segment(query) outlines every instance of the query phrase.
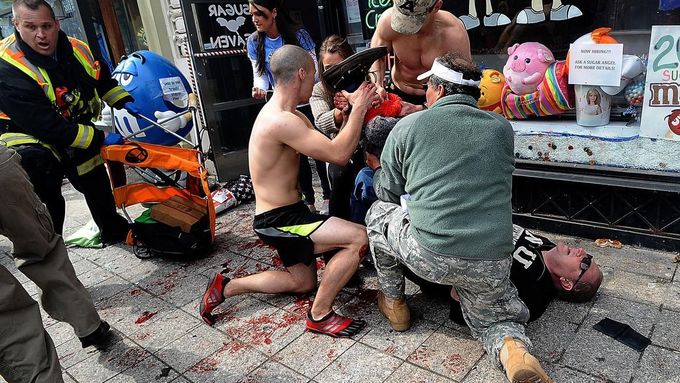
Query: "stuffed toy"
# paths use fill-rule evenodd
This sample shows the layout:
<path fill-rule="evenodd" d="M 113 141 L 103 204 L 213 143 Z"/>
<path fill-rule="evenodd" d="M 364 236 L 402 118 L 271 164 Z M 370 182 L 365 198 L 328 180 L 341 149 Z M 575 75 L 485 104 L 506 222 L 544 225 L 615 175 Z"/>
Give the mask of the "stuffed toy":
<path fill-rule="evenodd" d="M 490 111 L 497 113 L 502 114 L 501 101 L 502 91 L 505 84 L 505 78 L 503 74 L 497 70 L 493 69 L 485 69 L 482 73 L 482 77 L 480 83 L 480 87 L 481 95 L 478 101 L 478 107 L 483 110 Z"/>
<path fill-rule="evenodd" d="M 118 81 L 120 85 L 134 97 L 134 105 L 139 114 L 156 119 L 159 122 L 178 113 L 184 112 L 188 106 L 189 95 L 192 91 L 188 81 L 174 64 L 160 55 L 150 51 L 141 50 L 123 57 L 112 73 L 112 77 Z M 177 144 L 181 140 L 175 135 L 171 134 L 156 126 L 152 126 L 147 120 L 132 115 L 126 110 L 121 110 L 112 115 L 117 130 L 127 136 L 148 128 L 149 129 L 135 136 L 132 140 L 147 143 L 170 146 Z M 185 137 L 190 131 L 193 125 L 190 114 L 185 114 L 162 125 L 167 129 L 181 137 Z M 108 122 L 111 118 L 111 108 L 105 108 L 103 118 Z"/>
<path fill-rule="evenodd" d="M 619 86 L 602 86 L 601 89 L 606 93 L 613 96 L 619 93 L 635 78 L 645 73 L 646 65 L 642 58 L 632 55 L 624 54 L 622 64 L 622 72 Z M 575 40 L 573 44 L 618 44 L 619 42 L 608 34 L 612 29 L 607 27 L 603 27 L 595 30 L 590 33 L 586 34 Z"/>
<path fill-rule="evenodd" d="M 555 58 L 550 50 L 542 44 L 535 42 L 527 42 L 522 44 L 516 44 L 508 49 L 509 58 L 503 70 L 506 82 L 514 94 L 519 95 L 529 94 L 536 91 L 543 78 L 548 67 L 555 62 Z"/>
<path fill-rule="evenodd" d="M 508 50 L 510 56 L 504 70 L 506 83 L 503 89 L 501 97 L 501 104 L 503 115 L 509 119 L 524 119 L 534 116 L 543 116 L 560 114 L 574 108 L 574 94 L 573 87 L 568 84 L 567 61 L 555 61 L 553 54 L 549 49 L 540 43 L 529 42 L 521 44 L 516 44 Z"/>
<path fill-rule="evenodd" d="M 557 61 L 549 66 L 546 71 L 543 79 L 539 85 L 537 90 L 531 93 L 520 95 L 514 94 L 508 85 L 504 87 L 501 100 L 502 111 L 504 116 L 508 119 L 525 119 L 532 116 L 542 116 L 555 115 L 563 113 L 574 108 L 574 93 L 573 86 L 568 85 L 568 76 L 565 74 L 567 65 L 565 61 Z"/>

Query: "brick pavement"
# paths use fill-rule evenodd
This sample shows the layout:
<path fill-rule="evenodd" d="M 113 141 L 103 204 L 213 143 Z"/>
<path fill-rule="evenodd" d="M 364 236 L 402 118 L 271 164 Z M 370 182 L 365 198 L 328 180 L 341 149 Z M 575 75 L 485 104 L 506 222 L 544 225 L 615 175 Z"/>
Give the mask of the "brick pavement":
<path fill-rule="evenodd" d="M 70 249 L 70 256 L 78 275 L 91 294 L 101 315 L 114 328 L 114 339 L 107 351 L 82 350 L 71 328 L 44 315 L 44 322 L 58 349 L 66 382 L 350 382 L 504 382 L 504 375 L 492 368 L 479 343 L 470 338 L 468 330 L 449 322 L 447 303 L 423 295 L 414 284 L 407 285 L 408 301 L 415 319 L 412 329 L 404 333 L 394 333 L 379 313 L 375 302 L 378 286 L 374 271 L 366 268 L 360 270 L 362 285 L 343 289 L 336 306 L 339 312 L 368 320 L 368 327 L 353 339 L 336 339 L 304 332 L 304 315 L 309 305 L 310 296 L 277 296 L 253 295 L 228 299 L 216 312 L 219 319 L 214 328 L 203 324 L 197 313 L 199 300 L 210 275 L 226 267 L 233 277 L 281 266 L 274 252 L 256 239 L 250 227 L 253 211 L 253 204 L 238 207 L 218 217 L 217 240 L 211 257 L 190 263 L 181 263 L 158 259 L 139 260 L 123 245 L 97 249 Z M 680 326 L 680 284 L 674 254 L 625 246 L 622 250 L 596 248 L 592 241 L 547 234 L 551 238 L 584 247 L 595 256 L 605 274 L 605 281 L 597 298 L 589 304 L 553 303 L 541 319 L 529 325 L 528 333 L 534 342 L 535 352 L 556 382 L 680 382 Z M 653 343 L 641 354 L 593 330 L 591 326 L 605 316 L 627 323 L 644 335 L 651 337 Z M 90 219 L 81 195 L 66 186 L 67 214 L 65 233 L 70 234 Z M 13 271 L 33 296 L 37 298 L 38 289 L 15 269 L 8 256 L 1 256 L 0 261 Z M 0 251 L 11 252 L 9 243 L 2 237 Z"/>

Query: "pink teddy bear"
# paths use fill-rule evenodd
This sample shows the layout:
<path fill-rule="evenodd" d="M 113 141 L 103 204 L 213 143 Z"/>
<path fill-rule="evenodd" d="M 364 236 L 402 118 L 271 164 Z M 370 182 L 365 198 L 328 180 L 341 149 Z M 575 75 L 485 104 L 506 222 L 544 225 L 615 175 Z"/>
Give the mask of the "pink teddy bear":
<path fill-rule="evenodd" d="M 554 56 L 550 50 L 542 44 L 535 42 L 528 42 L 521 44 L 515 44 L 508 49 L 509 58 L 503 69 L 503 73 L 507 84 L 514 94 L 521 95 L 534 92 L 542 81 L 544 77 L 546 70 L 555 60 Z"/>

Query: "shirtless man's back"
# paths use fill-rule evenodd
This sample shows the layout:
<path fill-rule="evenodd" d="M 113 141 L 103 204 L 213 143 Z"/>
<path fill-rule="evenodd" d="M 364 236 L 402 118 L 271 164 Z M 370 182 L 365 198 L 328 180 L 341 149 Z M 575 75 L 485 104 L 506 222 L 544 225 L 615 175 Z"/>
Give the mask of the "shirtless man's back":
<path fill-rule="evenodd" d="M 256 211 L 253 228 L 264 243 L 276 248 L 286 271 L 271 270 L 231 280 L 221 273 L 215 275 L 204 293 L 199 313 L 207 323 L 212 325 L 215 319 L 211 312 L 227 297 L 253 292 L 266 293 L 305 293 L 313 291 L 317 284 L 315 256 L 330 250 L 339 250 L 328 263 L 307 318 L 306 329 L 336 337 L 349 337 L 360 331 L 365 325 L 364 321 L 347 318 L 335 313 L 332 308 L 335 297 L 355 272 L 367 249 L 367 235 L 364 227 L 338 218 L 311 213 L 301 200 L 297 185 L 300 153 L 324 161 L 343 165 L 349 160 L 359 141 L 364 114 L 370 104 L 378 99 L 375 85 L 365 82 L 349 98 L 353 107 L 342 130 L 332 141 L 313 128 L 305 116 L 296 110 L 298 103 L 309 101 L 314 83 L 314 64 L 308 53 L 300 47 L 285 45 L 273 54 L 270 63 L 276 83 L 273 96 L 260 112 L 254 124 L 249 143 L 249 163 L 256 199 Z"/>
<path fill-rule="evenodd" d="M 299 157 L 299 153 L 291 147 L 281 141 L 280 134 L 303 127 L 310 128 L 307 118 L 298 111 L 291 112 L 283 110 L 274 103 L 269 101 L 262 109 L 256 120 L 252 130 L 249 145 L 249 166 L 256 195 L 256 214 L 268 211 L 281 206 L 291 205 L 300 199 L 298 187 L 298 176 L 299 168 L 294 166 Z"/>
<path fill-rule="evenodd" d="M 395 57 L 395 63 L 392 69 L 392 83 L 390 87 L 382 85 L 386 67 L 385 60 L 377 60 L 371 70 L 376 72 L 377 78 L 376 83 L 379 87 L 379 93 L 383 92 L 382 88 L 397 94 L 407 101 L 416 104 L 423 104 L 425 92 L 421 82 L 415 78 L 420 74 L 430 69 L 435 59 L 451 51 L 457 52 L 466 58 L 471 59 L 469 39 L 465 28 L 461 21 L 449 12 L 441 10 L 442 0 L 395 0 L 393 7 L 385 11 L 381 16 L 371 41 L 371 47 L 386 46 Z"/>

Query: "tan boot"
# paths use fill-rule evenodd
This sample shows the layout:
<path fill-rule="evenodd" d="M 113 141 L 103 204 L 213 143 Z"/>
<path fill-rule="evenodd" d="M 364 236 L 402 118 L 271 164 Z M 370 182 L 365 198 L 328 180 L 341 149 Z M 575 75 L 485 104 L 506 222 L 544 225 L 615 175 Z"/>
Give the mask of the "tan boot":
<path fill-rule="evenodd" d="M 513 383 L 552 383 L 552 381 L 545 372 L 536 358 L 530 354 L 523 343 L 511 337 L 505 337 L 503 347 L 501 350 L 501 362 L 505 370 L 509 381 Z"/>
<path fill-rule="evenodd" d="M 378 306 L 380 311 L 388 320 L 393 329 L 400 332 L 408 330 L 410 327 L 410 311 L 408 306 L 406 303 L 404 298 L 397 300 L 385 297 L 381 291 L 378 296 Z"/>

